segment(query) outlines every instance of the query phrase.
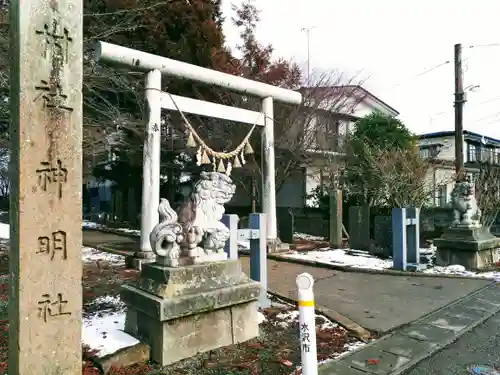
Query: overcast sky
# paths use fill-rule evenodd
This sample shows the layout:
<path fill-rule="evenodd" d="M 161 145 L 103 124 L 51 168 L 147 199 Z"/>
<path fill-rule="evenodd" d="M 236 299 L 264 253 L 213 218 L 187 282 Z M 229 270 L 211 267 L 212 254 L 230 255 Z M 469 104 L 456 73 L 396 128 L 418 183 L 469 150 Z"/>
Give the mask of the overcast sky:
<path fill-rule="evenodd" d="M 400 112 L 400 117 L 413 132 L 421 133 L 453 129 L 453 93 L 454 89 L 453 48 L 455 43 L 463 43 L 464 85 L 481 85 L 476 91 L 468 93 L 464 125 L 465 129 L 500 139 L 500 1 L 492 0 L 404 0 L 254 0 L 261 13 L 261 22 L 258 27 L 258 38 L 264 43 L 271 43 L 275 49 L 275 55 L 293 59 L 305 67 L 307 59 L 307 38 L 301 28 L 316 27 L 310 32 L 311 67 L 316 71 L 342 70 L 346 74 L 370 78 L 363 85 L 367 89 Z M 224 0 L 223 6 L 226 17 L 226 32 L 228 44 L 234 47 L 239 41 L 237 33 L 230 21 L 232 15 L 231 4 L 240 4 L 240 0 Z M 479 46 L 499 43 L 499 46 Z M 429 69 L 444 64 L 426 73 Z"/>

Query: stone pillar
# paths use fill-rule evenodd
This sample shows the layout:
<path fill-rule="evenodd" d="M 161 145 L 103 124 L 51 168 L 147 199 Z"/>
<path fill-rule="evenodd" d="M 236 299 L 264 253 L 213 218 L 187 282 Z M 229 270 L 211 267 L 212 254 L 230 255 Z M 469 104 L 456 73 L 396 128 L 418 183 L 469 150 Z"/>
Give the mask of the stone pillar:
<path fill-rule="evenodd" d="M 261 308 L 266 308 L 270 306 L 270 301 L 267 296 L 267 279 L 268 275 L 267 268 L 267 238 L 266 233 L 267 225 L 266 224 L 267 214 L 250 214 L 249 221 L 250 233 L 251 231 L 250 240 L 250 277 L 254 280 L 260 282 L 261 288 L 259 299 L 259 301 Z M 258 236 L 254 236 L 252 232 L 258 233 Z"/>
<path fill-rule="evenodd" d="M 265 117 L 265 125 L 263 131 L 263 137 L 262 144 L 264 152 L 263 153 L 263 185 L 262 204 L 263 212 L 267 214 L 267 237 L 270 242 L 278 240 L 277 227 L 276 200 L 275 172 L 274 128 L 274 122 L 273 99 L 269 97 L 262 100 L 262 111 Z"/>
<path fill-rule="evenodd" d="M 370 236 L 370 206 L 354 206 L 349 208 L 349 246 L 351 249 L 364 250 L 369 250 Z"/>
<path fill-rule="evenodd" d="M 342 190 L 336 189 L 331 193 L 330 198 L 330 208 L 329 233 L 330 245 L 335 248 L 342 248 L 343 242 L 342 221 L 343 217 L 342 212 Z"/>
<path fill-rule="evenodd" d="M 407 270 L 407 238 L 406 215 L 406 210 L 403 208 L 392 208 L 392 217 L 393 255 L 393 265 L 394 269 L 399 270 Z"/>
<path fill-rule="evenodd" d="M 11 161 L 10 251 L 9 310 L 9 373 L 19 375 L 44 374 L 75 375 L 82 372 L 81 322 L 82 318 L 82 266 L 81 257 L 82 235 L 82 44 L 82 0 L 54 0 L 49 2 L 40 0 L 13 0 L 11 4 L 11 63 L 12 68 L 10 100 L 12 121 L 11 132 L 12 150 Z"/>
<path fill-rule="evenodd" d="M 153 70 L 148 73 L 146 77 L 146 96 L 147 114 L 146 135 L 144 143 L 143 168 L 142 204 L 141 211 L 141 230 L 140 251 L 146 253 L 144 257 L 154 256 L 149 239 L 149 235 L 159 220 L 158 208 L 160 200 L 160 195 L 159 191 L 160 187 L 161 119 L 161 73 L 157 70 Z"/>
<path fill-rule="evenodd" d="M 154 262 L 155 256 L 151 248 L 149 237 L 151 232 L 159 220 L 158 208 L 160 200 L 160 169 L 161 147 L 161 74 L 159 70 L 152 70 L 147 74 L 145 87 L 147 122 L 143 153 L 143 177 L 142 194 L 141 217 L 140 250 L 135 253 L 135 259 L 131 260 L 135 268 L 140 269 L 143 263 L 147 263 Z"/>
<path fill-rule="evenodd" d="M 229 228 L 230 232 L 230 237 L 225 245 L 224 250 L 228 257 L 228 259 L 237 260 L 238 258 L 238 222 L 239 220 L 238 215 L 232 214 L 226 214 L 222 216 L 221 222 Z"/>

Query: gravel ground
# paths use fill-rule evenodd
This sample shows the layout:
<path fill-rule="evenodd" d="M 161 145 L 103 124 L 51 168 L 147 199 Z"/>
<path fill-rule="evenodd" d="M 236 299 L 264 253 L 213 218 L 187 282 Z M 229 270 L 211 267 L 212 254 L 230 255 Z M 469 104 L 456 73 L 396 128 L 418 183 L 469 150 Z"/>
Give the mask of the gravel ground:
<path fill-rule="evenodd" d="M 260 326 L 262 336 L 244 343 L 211 351 L 163 368 L 154 364 L 146 364 L 113 370 L 110 375 L 135 375 L 162 374 L 177 375 L 184 374 L 211 375 L 262 374 L 283 375 L 298 374 L 297 369 L 300 364 L 300 350 L 298 332 L 298 317 L 296 309 L 276 299 L 272 307 L 263 311 L 265 319 Z M 93 249 L 86 248 L 81 251 L 85 258 L 83 273 L 83 318 L 88 319 L 94 316 L 104 317 L 110 314 L 119 314 L 124 312 L 124 306 L 117 297 L 121 283 L 134 281 L 138 276 L 138 271 L 126 269 L 123 260 L 118 257 L 106 255 Z M 336 357 L 342 353 L 362 345 L 358 340 L 348 335 L 347 331 L 322 316 L 317 316 L 317 327 L 318 359 L 324 361 Z M 8 330 L 8 321 L 5 314 L 0 322 L 0 374 L 7 374 Z M 84 348 L 84 358 L 86 359 L 82 373 L 86 375 L 97 375 L 100 371 L 93 365 L 92 356 L 96 353 L 90 348 Z M 0 242 L 0 279 L 5 280 L 5 276 L 8 272 L 8 245 L 4 242 Z M 0 283 L 0 305 L 7 305 L 8 297 L 8 286 Z"/>

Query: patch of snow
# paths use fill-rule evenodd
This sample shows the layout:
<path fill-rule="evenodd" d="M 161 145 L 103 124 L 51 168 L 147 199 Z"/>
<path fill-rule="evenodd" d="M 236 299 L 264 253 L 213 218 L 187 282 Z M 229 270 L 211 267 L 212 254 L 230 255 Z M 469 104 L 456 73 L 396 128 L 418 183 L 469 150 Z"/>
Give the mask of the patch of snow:
<path fill-rule="evenodd" d="M 82 254 L 82 258 L 83 262 L 88 263 L 103 261 L 110 265 L 117 266 L 121 266 L 125 264 L 125 257 L 120 255 L 100 251 L 94 248 L 88 247 L 83 247 L 81 252 Z"/>
<path fill-rule="evenodd" d="M 261 312 L 259 310 L 258 315 L 258 323 L 259 325 L 266 321 L 266 319 L 265 315 Z"/>
<path fill-rule="evenodd" d="M 250 242 L 248 241 L 238 241 L 238 249 L 241 250 L 250 250 Z"/>
<path fill-rule="evenodd" d="M 0 223 L 0 239 L 9 239 L 10 237 L 10 225 L 8 224 Z"/>
<path fill-rule="evenodd" d="M 280 321 L 273 322 L 273 324 L 281 327 L 286 328 L 295 322 L 298 322 L 299 316 L 299 311 L 295 309 L 294 311 L 293 309 L 278 313 L 275 318 Z M 317 314 L 315 314 L 315 318 L 316 324 L 321 330 L 338 327 L 338 324 L 332 321 L 325 316 Z M 320 320 L 323 323 L 319 323 Z"/>
<path fill-rule="evenodd" d="M 331 250 L 317 251 L 311 251 L 303 253 L 293 252 L 283 255 L 284 257 L 309 260 L 322 263 L 349 266 L 360 268 L 377 269 L 387 269 L 393 267 L 392 260 L 382 259 L 371 255 L 367 252 L 358 250 L 340 249 L 329 249 Z M 348 255 L 352 253 L 356 255 Z"/>
<path fill-rule="evenodd" d="M 291 310 L 287 311 L 281 312 L 276 315 L 276 319 L 280 320 L 276 322 L 272 322 L 274 323 L 274 325 L 280 326 L 284 328 L 286 328 L 291 324 L 298 321 L 299 314 L 299 310 Z"/>
<path fill-rule="evenodd" d="M 138 344 L 140 341 L 124 332 L 125 322 L 125 312 L 120 312 L 102 316 L 97 315 L 84 319 L 83 318 L 82 338 L 83 344 L 88 345 L 91 349 L 96 351 L 96 355 L 99 357 L 114 353 L 118 350 Z"/>
<path fill-rule="evenodd" d="M 91 221 L 83 220 L 82 222 L 82 226 L 83 228 L 92 229 L 99 229 L 104 228 L 106 227 L 101 224 L 99 224 Z"/>
<path fill-rule="evenodd" d="M 478 277 L 495 281 L 500 282 L 500 272 L 496 271 L 486 272 L 475 272 L 466 270 L 462 265 L 452 265 L 448 266 L 436 266 L 427 269 L 423 271 L 423 273 L 430 274 L 455 275 L 463 276 L 468 277 Z"/>
<path fill-rule="evenodd" d="M 322 330 L 329 329 L 338 327 L 338 324 L 335 323 L 326 317 L 322 315 L 316 315 L 316 325 L 318 325 L 318 320 L 324 321 L 323 322 L 319 327 L 321 331 Z"/>
<path fill-rule="evenodd" d="M 366 251 L 351 249 L 328 249 L 320 251 L 299 252 L 293 251 L 282 256 L 285 257 L 306 260 L 315 261 L 320 263 L 347 266 L 364 269 L 381 270 L 393 268 L 393 263 L 392 259 L 382 259 L 375 256 Z M 452 265 L 445 267 L 433 266 L 431 260 L 434 256 L 436 251 L 436 247 L 432 246 L 429 248 L 420 248 L 421 260 L 423 257 L 428 259 L 429 267 L 421 272 L 428 274 L 445 275 L 458 275 L 468 277 L 478 277 L 492 280 L 500 282 L 500 272 L 496 271 L 488 272 L 479 272 L 469 271 L 460 265 Z"/>
<path fill-rule="evenodd" d="M 90 221 L 86 220 L 82 220 L 82 228 L 91 229 L 111 229 L 114 231 L 123 233 L 132 234 L 138 236 L 140 236 L 140 230 L 136 229 L 124 228 L 110 228 L 105 225 Z"/>
<path fill-rule="evenodd" d="M 140 230 L 136 229 L 124 228 L 116 228 L 115 231 L 125 233 L 132 234 L 136 236 L 140 236 Z"/>
<path fill-rule="evenodd" d="M 436 246 L 432 245 L 428 248 L 420 248 L 419 251 L 420 255 L 435 255 L 437 249 Z"/>
<path fill-rule="evenodd" d="M 293 236 L 295 240 L 296 239 L 306 240 L 313 241 L 321 241 L 325 240 L 325 237 L 318 236 L 314 236 L 309 234 L 296 232 Z"/>

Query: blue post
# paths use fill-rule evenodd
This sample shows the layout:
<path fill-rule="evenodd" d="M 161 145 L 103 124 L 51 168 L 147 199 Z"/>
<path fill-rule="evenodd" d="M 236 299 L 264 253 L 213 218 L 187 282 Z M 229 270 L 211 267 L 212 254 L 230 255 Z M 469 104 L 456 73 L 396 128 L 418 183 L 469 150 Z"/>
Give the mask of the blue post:
<path fill-rule="evenodd" d="M 226 242 L 224 250 L 228 256 L 228 259 L 233 260 L 238 260 L 238 240 L 237 236 L 238 224 L 239 220 L 238 215 L 232 214 L 226 214 L 222 216 L 221 222 L 229 228 L 230 232 L 230 238 Z"/>
<path fill-rule="evenodd" d="M 260 282 L 262 287 L 259 299 L 260 307 L 265 309 L 271 305 L 270 301 L 267 297 L 267 235 L 266 214 L 250 214 L 249 223 L 250 231 L 254 230 L 258 232 L 258 236 L 250 235 L 250 275 L 251 279 Z"/>
<path fill-rule="evenodd" d="M 393 243 L 393 268 L 397 270 L 407 270 L 407 258 L 406 249 L 407 245 L 406 236 L 406 209 L 402 208 L 392 208 L 392 221 Z"/>
<path fill-rule="evenodd" d="M 419 226 L 419 208 L 406 208 L 407 242 L 407 263 L 414 265 L 418 268 L 420 261 Z"/>

